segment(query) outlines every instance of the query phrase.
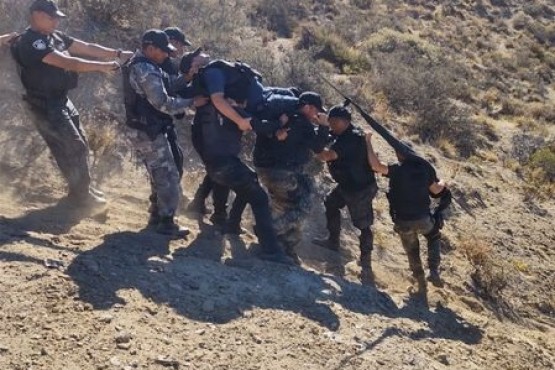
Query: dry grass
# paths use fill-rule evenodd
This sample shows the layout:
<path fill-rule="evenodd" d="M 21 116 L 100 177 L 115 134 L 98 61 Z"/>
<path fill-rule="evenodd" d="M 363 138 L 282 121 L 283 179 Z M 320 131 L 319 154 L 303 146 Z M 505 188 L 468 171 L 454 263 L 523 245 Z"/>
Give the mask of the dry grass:
<path fill-rule="evenodd" d="M 486 238 L 471 237 L 460 241 L 457 245 L 457 249 L 462 252 L 470 263 L 474 270 L 471 275 L 472 280 L 477 294 L 491 305 L 494 310 L 501 316 L 510 318 L 517 319 L 517 315 L 506 300 L 503 293 L 510 284 L 513 279 L 514 269 L 512 265 L 505 263 L 503 259 L 494 251 L 492 246 L 484 240 Z"/>

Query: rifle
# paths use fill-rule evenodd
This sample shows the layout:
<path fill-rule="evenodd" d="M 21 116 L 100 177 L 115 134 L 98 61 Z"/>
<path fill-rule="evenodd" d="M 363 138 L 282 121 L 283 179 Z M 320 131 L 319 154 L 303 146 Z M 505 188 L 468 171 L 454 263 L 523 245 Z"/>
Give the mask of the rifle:
<path fill-rule="evenodd" d="M 421 159 L 412 148 L 395 137 L 391 131 L 386 128 L 371 116 L 358 104 L 352 99 L 345 94 L 330 81 L 320 74 L 319 77 L 336 92 L 345 99 L 344 105 L 345 107 L 351 104 L 359 113 L 368 124 L 396 151 L 403 155 L 406 159 L 413 158 L 417 158 Z"/>

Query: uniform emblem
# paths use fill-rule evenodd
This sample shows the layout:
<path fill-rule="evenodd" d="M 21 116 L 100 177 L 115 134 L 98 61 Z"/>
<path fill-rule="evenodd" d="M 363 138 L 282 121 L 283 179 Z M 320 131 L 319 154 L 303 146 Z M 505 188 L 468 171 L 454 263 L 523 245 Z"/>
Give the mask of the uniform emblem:
<path fill-rule="evenodd" d="M 41 39 L 38 39 L 32 44 L 35 49 L 38 50 L 45 50 L 47 46 L 46 45 L 45 41 Z"/>

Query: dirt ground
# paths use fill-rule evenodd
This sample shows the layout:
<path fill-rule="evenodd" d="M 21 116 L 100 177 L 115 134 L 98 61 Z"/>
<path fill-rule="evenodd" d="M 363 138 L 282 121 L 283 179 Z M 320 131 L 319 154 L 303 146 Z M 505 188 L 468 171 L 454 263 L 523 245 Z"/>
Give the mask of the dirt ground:
<path fill-rule="evenodd" d="M 519 317 L 511 321 L 477 293 L 470 275 L 473 270 L 457 248 L 446 248 L 443 265 L 444 289 L 429 288 L 429 308 L 412 297 L 405 257 L 388 219 L 383 191 L 376 200 L 376 249 L 374 255 L 377 286 L 361 285 L 358 276 L 356 235 L 345 217 L 344 250 L 340 255 L 311 245 L 310 239 L 323 230 L 322 195 L 331 185 L 325 177 L 318 182 L 319 195 L 306 228 L 305 240 L 300 251 L 303 267 L 286 267 L 256 260 L 250 250 L 256 246 L 249 215 L 243 225 L 249 231 L 240 238 L 225 238 L 205 220 L 199 222 L 180 216 L 180 220 L 194 231 L 186 241 L 170 241 L 145 229 L 148 188 L 144 173 L 128 161 L 124 170 L 102 186 L 110 200 L 107 210 L 85 214 L 58 200 L 63 196 L 63 186 L 47 155 L 42 156 L 43 184 L 22 192 L 8 184 L 1 193 L 0 246 L 0 369 L 299 369 L 357 369 L 380 368 L 403 369 L 554 369 L 555 344 L 553 312 L 541 313 L 534 304 L 552 299 L 554 263 L 552 244 L 555 234 L 552 226 L 553 202 L 536 203 L 536 213 L 524 208 L 519 191 L 507 192 L 518 181 L 503 171 L 447 161 L 436 164 L 455 186 L 456 200 L 446 233 L 453 240 L 464 235 L 482 235 L 496 246 L 495 253 L 507 260 L 519 260 L 528 267 L 508 289 L 511 307 Z M 185 194 L 191 196 L 203 173 L 192 168 L 184 180 Z"/>
<path fill-rule="evenodd" d="M 317 176 L 317 194 L 300 251 L 302 267 L 286 267 L 253 259 L 256 242 L 249 214 L 244 222 L 247 233 L 239 238 L 224 237 L 206 220 L 196 221 L 181 215 L 179 220 L 193 231 L 187 240 L 172 241 L 146 230 L 148 189 L 146 176 L 127 151 L 118 156 L 120 168 L 101 184 L 110 203 L 104 212 L 82 212 L 61 201 L 65 188 L 50 158 L 17 97 L 20 89 L 17 79 L 1 70 L 0 108 L 5 129 L 0 131 L 0 328 L 0 370 L 154 369 L 446 369 L 555 369 L 555 257 L 554 200 L 531 197 L 519 175 L 502 164 L 504 159 L 512 156 L 512 138 L 520 131 L 512 123 L 498 122 L 499 140 L 490 151 L 498 156 L 496 160 L 451 161 L 429 147 L 416 147 L 438 167 L 438 173 L 452 185 L 455 199 L 445 230 L 446 240 L 442 267 L 445 287 L 429 289 L 429 308 L 412 296 L 407 261 L 389 219 L 385 197 L 386 181 L 379 179 L 380 191 L 374 204 L 376 214 L 374 263 L 377 280 L 375 287 L 360 284 L 356 234 L 345 215 L 342 253 L 328 252 L 309 243 L 324 230 L 322 198 L 332 185 L 327 176 Z M 468 245 L 489 245 L 486 255 L 493 262 L 492 275 L 484 275 L 503 286 L 494 298 L 477 280 L 476 269 L 468 260 Z M 204 173 L 192 155 L 183 181 L 184 193 L 190 198 Z M 94 76 L 85 80 L 75 101 L 82 108 L 99 85 Z M 115 111 L 118 100 L 100 102 L 94 109 L 104 112 Z M 386 159 L 393 159 L 384 144 L 378 139 L 377 148 Z M 191 153 L 190 143 L 184 142 L 187 153 Z M 6 63 L 6 55 L 0 55 L 0 63 Z M 102 88 L 114 89 L 113 81 Z"/>

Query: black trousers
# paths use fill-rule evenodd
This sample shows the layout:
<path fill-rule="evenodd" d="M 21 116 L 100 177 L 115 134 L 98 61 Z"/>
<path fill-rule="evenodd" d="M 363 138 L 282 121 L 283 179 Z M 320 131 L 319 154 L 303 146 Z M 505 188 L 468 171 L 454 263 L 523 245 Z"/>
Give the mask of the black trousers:
<path fill-rule="evenodd" d="M 37 118 L 34 122 L 39 133 L 43 137 L 68 185 L 70 194 L 80 196 L 88 194 L 91 181 L 89 169 L 89 148 L 85 134 L 80 125 L 79 114 L 73 104 L 67 97 L 44 99 L 27 96 L 26 100 L 30 105 Z"/>
<path fill-rule="evenodd" d="M 205 162 L 208 174 L 214 183 L 227 187 L 235 192 L 238 198 L 243 200 L 250 205 L 254 216 L 256 225 L 255 228 L 262 250 L 267 253 L 282 252 L 282 247 L 279 245 L 276 234 L 272 224 L 272 220 L 268 196 L 259 183 L 255 172 L 242 162 L 238 157 L 226 156 Z"/>
<path fill-rule="evenodd" d="M 373 223 L 373 211 L 372 202 L 377 192 L 377 184 L 372 184 L 359 191 L 347 191 L 338 185 L 326 198 L 324 203 L 326 211 L 327 226 L 329 233 L 331 239 L 339 240 L 341 228 L 341 217 L 340 210 L 346 206 L 348 209 L 353 225 L 362 232 L 359 237 L 360 245 L 360 249 L 362 253 L 369 253 L 373 248 L 373 235 L 370 228 Z"/>

